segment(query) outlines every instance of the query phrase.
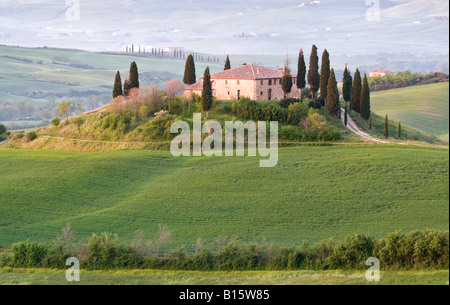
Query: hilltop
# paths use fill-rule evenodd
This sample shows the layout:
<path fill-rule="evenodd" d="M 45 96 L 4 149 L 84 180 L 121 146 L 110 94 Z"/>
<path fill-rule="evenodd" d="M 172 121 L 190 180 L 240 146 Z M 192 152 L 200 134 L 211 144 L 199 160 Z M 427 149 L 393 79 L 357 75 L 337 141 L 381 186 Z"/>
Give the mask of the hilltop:
<path fill-rule="evenodd" d="M 376 113 L 383 116 L 387 114 L 389 118 L 405 125 L 430 134 L 435 136 L 444 141 L 448 142 L 449 138 L 449 83 L 444 83 L 434 84 L 389 90 L 385 91 L 375 92 L 371 94 L 372 110 Z"/>

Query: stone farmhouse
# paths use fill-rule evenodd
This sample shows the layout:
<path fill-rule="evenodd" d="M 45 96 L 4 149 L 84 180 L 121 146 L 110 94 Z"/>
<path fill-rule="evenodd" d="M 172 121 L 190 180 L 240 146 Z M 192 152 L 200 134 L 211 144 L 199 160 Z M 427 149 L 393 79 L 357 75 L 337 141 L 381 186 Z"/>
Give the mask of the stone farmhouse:
<path fill-rule="evenodd" d="M 234 100 L 243 97 L 247 97 L 253 100 L 282 100 L 285 96 L 281 84 L 281 80 L 284 74 L 283 69 L 271 69 L 266 67 L 250 64 L 248 65 L 244 63 L 239 67 L 217 73 L 211 74 L 211 79 L 213 95 L 217 100 Z M 185 88 L 183 95 L 189 98 L 194 93 L 200 96 L 202 91 L 203 76 L 200 81 Z M 299 97 L 299 91 L 297 87 L 297 76 L 292 74 L 293 84 L 291 92 L 287 97 Z"/>
<path fill-rule="evenodd" d="M 387 70 L 378 69 L 378 70 L 370 72 L 370 77 L 380 76 L 382 77 L 388 75 L 393 75 L 394 73 L 394 72 Z"/>

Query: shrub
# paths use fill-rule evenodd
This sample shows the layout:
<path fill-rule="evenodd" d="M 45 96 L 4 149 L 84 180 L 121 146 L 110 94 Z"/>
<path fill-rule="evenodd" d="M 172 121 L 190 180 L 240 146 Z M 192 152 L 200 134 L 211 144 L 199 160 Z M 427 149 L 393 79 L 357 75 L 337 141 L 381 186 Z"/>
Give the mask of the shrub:
<path fill-rule="evenodd" d="M 293 98 L 287 98 L 283 99 L 279 101 L 279 105 L 283 108 L 287 108 L 292 104 L 296 103 L 300 103 L 301 101 L 299 99 Z"/>
<path fill-rule="evenodd" d="M 192 267 L 194 270 L 203 271 L 213 270 L 214 266 L 214 258 L 213 254 L 210 249 L 202 248 L 198 253 L 193 256 L 192 263 Z"/>
<path fill-rule="evenodd" d="M 26 242 L 20 242 L 12 245 L 11 249 L 12 253 L 11 266 L 14 267 L 32 267 L 39 266 L 41 262 L 44 258 L 46 254 L 46 251 L 44 245 L 35 242 L 31 242 L 27 240 Z"/>
<path fill-rule="evenodd" d="M 36 139 L 37 137 L 37 136 L 36 132 L 32 131 L 28 133 L 27 132 L 26 137 L 28 142 L 30 142 Z"/>
<path fill-rule="evenodd" d="M 303 132 L 301 127 L 299 126 L 294 126 L 289 125 L 285 126 L 282 126 L 280 127 L 279 136 L 281 139 L 287 140 L 291 140 L 295 141 L 297 140 L 301 140 Z"/>
<path fill-rule="evenodd" d="M 298 102 L 297 103 L 293 103 L 288 106 L 289 111 L 288 114 L 288 120 L 290 124 L 299 125 L 302 119 L 305 119 L 308 115 L 309 107 L 307 104 Z"/>
<path fill-rule="evenodd" d="M 84 119 L 81 117 L 76 117 L 71 120 L 71 123 L 77 126 L 79 133 L 81 127 L 84 123 Z"/>
<path fill-rule="evenodd" d="M 373 255 L 374 243 L 373 238 L 357 234 L 352 237 L 346 237 L 344 243 L 340 243 L 335 247 L 333 252 L 328 259 L 330 266 L 337 269 L 342 268 L 364 268 L 366 260 Z"/>
<path fill-rule="evenodd" d="M 59 126 L 61 121 L 60 120 L 58 117 L 54 117 L 56 118 L 53 118 L 51 122 L 53 126 L 57 127 Z"/>
<path fill-rule="evenodd" d="M 154 140 L 157 139 L 167 140 L 171 140 L 173 136 L 170 132 L 171 125 L 177 120 L 177 117 L 173 115 L 167 115 L 167 116 L 156 118 L 146 123 L 143 127 L 142 134 Z"/>

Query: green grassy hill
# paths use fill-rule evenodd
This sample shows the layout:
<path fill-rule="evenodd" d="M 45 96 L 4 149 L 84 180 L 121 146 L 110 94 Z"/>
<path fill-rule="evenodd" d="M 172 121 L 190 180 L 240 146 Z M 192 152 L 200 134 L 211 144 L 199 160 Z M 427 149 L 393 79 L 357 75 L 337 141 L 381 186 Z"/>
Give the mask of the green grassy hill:
<path fill-rule="evenodd" d="M 182 79 L 186 61 L 169 58 L 153 58 L 134 56 L 118 53 L 97 53 L 75 50 L 43 48 L 21 48 L 0 46 L 0 121 L 9 126 L 10 122 L 19 121 L 16 127 L 22 128 L 22 122 L 25 118 L 32 126 L 42 126 L 48 124 L 48 120 L 39 124 L 40 120 L 53 118 L 57 112 L 57 103 L 64 100 L 70 100 L 82 105 L 84 110 L 95 109 L 109 102 L 112 97 L 112 92 L 116 71 L 120 70 L 123 82 L 128 76 L 130 63 L 136 61 L 139 68 L 141 87 L 147 87 L 151 84 L 156 84 L 160 89 L 164 89 L 166 81 L 174 79 Z M 224 66 L 217 64 L 196 62 L 197 77 L 201 77 L 208 64 L 213 72 L 220 71 Z M 11 111 L 9 104 L 16 105 L 21 102 L 26 102 L 28 107 L 16 107 L 17 111 Z M 37 125 L 30 122 L 37 121 Z"/>
<path fill-rule="evenodd" d="M 448 142 L 449 138 L 449 83 L 440 83 L 421 86 L 417 86 L 384 91 L 375 92 L 371 94 L 371 105 L 374 112 L 382 116 L 386 114 L 393 120 L 413 128 L 436 136 L 443 140 Z"/>
<path fill-rule="evenodd" d="M 9 246 L 14 242 L 26 240 L 50 242 L 66 224 L 71 224 L 76 233 L 76 238 L 87 238 L 93 233 L 110 232 L 118 233 L 123 242 L 131 242 L 134 230 L 143 229 L 149 238 L 156 238 L 159 224 L 167 225 L 171 232 L 171 247 L 184 245 L 189 252 L 199 236 L 207 242 L 224 235 L 245 242 L 260 242 L 264 237 L 275 244 L 297 246 L 304 240 L 314 243 L 331 237 L 341 240 L 347 235 L 361 233 L 379 238 L 397 230 L 409 231 L 417 229 L 433 228 L 449 230 L 449 157 L 447 149 L 397 146 L 356 145 L 348 146 L 286 148 L 280 149 L 278 166 L 268 169 L 259 168 L 259 158 L 173 158 L 169 152 L 127 151 L 96 153 L 85 153 L 37 150 L 22 150 L 0 149 L 0 167 L 1 171 L 0 190 L 0 246 Z"/>

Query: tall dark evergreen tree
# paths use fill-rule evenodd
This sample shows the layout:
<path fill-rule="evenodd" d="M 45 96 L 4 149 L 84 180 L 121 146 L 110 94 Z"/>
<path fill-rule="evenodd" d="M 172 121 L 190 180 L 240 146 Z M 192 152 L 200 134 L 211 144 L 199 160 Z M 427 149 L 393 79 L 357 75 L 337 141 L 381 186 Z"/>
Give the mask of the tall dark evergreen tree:
<path fill-rule="evenodd" d="M 312 93 L 313 99 L 315 99 L 317 91 L 319 90 L 320 84 L 319 63 L 319 59 L 317 53 L 317 47 L 313 44 L 310 58 L 308 76 L 307 75 L 308 83 L 309 85 Z"/>
<path fill-rule="evenodd" d="M 306 66 L 304 58 L 303 50 L 301 49 L 300 48 L 298 63 L 297 82 L 297 86 L 300 90 L 300 100 L 302 97 L 302 90 L 305 88 L 306 84 Z"/>
<path fill-rule="evenodd" d="M 186 85 L 190 85 L 195 83 L 196 81 L 196 75 L 194 59 L 192 55 L 191 53 L 187 58 L 185 68 L 183 81 Z"/>
<path fill-rule="evenodd" d="M 139 77 L 138 68 L 136 62 L 132 62 L 130 68 L 129 81 L 130 89 L 137 88 L 141 87 L 140 86 L 139 81 Z"/>
<path fill-rule="evenodd" d="M 360 113 L 362 118 L 367 121 L 370 117 L 371 113 L 370 104 L 370 91 L 368 83 L 367 75 L 365 73 L 363 80 L 361 93 L 360 108 Z"/>
<path fill-rule="evenodd" d="M 401 124 L 399 121 L 398 130 L 398 139 L 401 139 L 402 127 L 401 129 Z"/>
<path fill-rule="evenodd" d="M 129 94 L 129 90 L 130 92 L 131 87 L 130 83 L 128 79 L 127 78 L 124 82 L 124 86 L 123 93 L 124 96 L 128 96 Z"/>
<path fill-rule="evenodd" d="M 230 70 L 231 68 L 231 64 L 229 58 L 229 57 L 227 54 L 226 63 L 225 61 L 224 71 L 226 70 Z"/>
<path fill-rule="evenodd" d="M 352 77 L 350 72 L 347 67 L 347 65 L 346 63 L 343 77 L 343 97 L 345 102 L 350 102 L 352 95 Z"/>
<path fill-rule="evenodd" d="M 346 104 L 345 106 L 344 121 L 345 126 L 349 125 L 348 124 L 348 108 Z"/>
<path fill-rule="evenodd" d="M 212 94 L 212 89 L 209 66 L 207 67 L 204 73 L 203 81 L 202 94 L 201 99 L 203 112 L 204 111 L 207 113 L 206 118 L 208 118 L 208 113 L 212 106 L 213 97 Z"/>
<path fill-rule="evenodd" d="M 113 98 L 124 95 L 123 94 L 122 85 L 120 73 L 118 70 L 115 77 L 115 79 L 113 93 Z"/>
<path fill-rule="evenodd" d="M 322 56 L 322 62 L 320 76 L 320 94 L 321 98 L 325 101 L 327 100 L 327 92 L 328 82 L 330 75 L 330 65 L 329 54 L 326 49 L 325 49 Z"/>
<path fill-rule="evenodd" d="M 385 120 L 384 131 L 384 135 L 386 139 L 387 139 L 389 135 L 388 124 L 388 115 L 386 115 Z"/>
<path fill-rule="evenodd" d="M 360 112 L 361 92 L 361 78 L 360 73 L 358 69 L 356 69 L 356 71 L 354 75 L 353 84 L 352 106 L 352 110 L 358 113 Z"/>
<path fill-rule="evenodd" d="M 286 72 L 282 78 L 281 82 L 282 90 L 284 91 L 285 97 L 291 92 L 293 84 L 292 78 L 290 74 Z"/>
<path fill-rule="evenodd" d="M 339 91 L 337 87 L 337 83 L 335 75 L 334 69 L 331 69 L 330 74 L 328 81 L 327 88 L 327 95 L 326 104 L 327 108 L 330 113 L 331 114 L 337 116 L 339 113 L 340 108 L 339 101 Z"/>

